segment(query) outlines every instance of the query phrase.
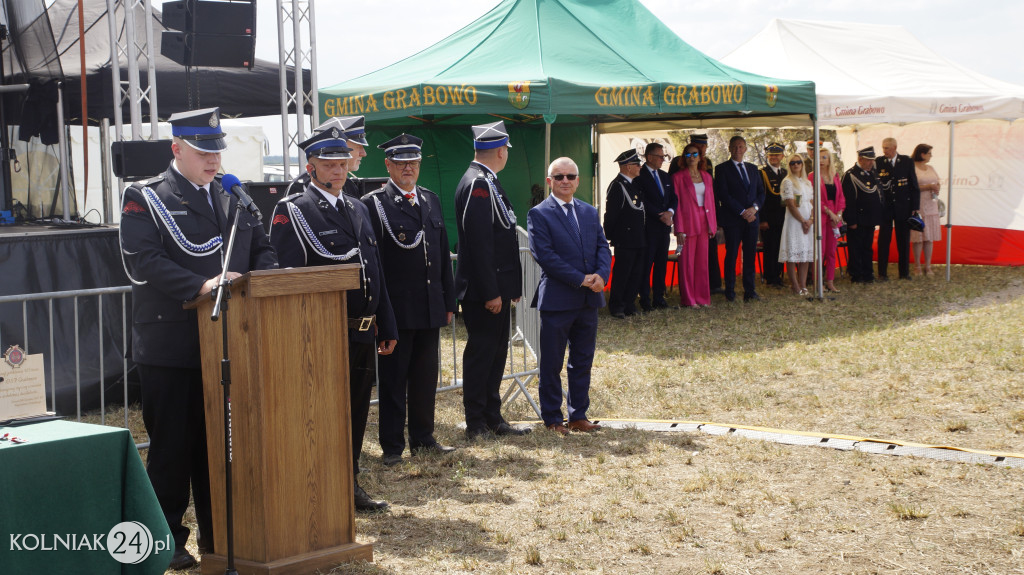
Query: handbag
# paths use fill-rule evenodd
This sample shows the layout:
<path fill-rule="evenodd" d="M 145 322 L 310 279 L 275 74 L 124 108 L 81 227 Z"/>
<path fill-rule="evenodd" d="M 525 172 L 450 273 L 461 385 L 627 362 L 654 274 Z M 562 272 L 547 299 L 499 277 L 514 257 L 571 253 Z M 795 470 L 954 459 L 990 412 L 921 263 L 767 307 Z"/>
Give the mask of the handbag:
<path fill-rule="evenodd" d="M 937 200 L 938 206 L 939 217 L 941 218 L 946 216 L 946 204 L 940 199 Z"/>

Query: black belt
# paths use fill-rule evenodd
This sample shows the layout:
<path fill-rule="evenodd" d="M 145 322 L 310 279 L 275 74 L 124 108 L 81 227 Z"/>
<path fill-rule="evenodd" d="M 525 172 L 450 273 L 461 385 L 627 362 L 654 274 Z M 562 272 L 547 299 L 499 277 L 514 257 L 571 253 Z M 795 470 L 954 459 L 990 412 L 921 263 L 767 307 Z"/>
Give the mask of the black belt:
<path fill-rule="evenodd" d="M 370 330 L 375 325 L 375 315 L 370 315 L 370 316 L 351 318 L 348 319 L 348 328 L 363 332 Z"/>

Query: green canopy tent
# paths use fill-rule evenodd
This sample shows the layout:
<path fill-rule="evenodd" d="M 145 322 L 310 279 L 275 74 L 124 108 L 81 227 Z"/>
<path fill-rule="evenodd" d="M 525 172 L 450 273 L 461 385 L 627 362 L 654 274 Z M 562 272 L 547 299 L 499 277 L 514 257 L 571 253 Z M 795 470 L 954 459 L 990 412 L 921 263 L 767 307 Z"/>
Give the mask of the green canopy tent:
<path fill-rule="evenodd" d="M 470 125 L 505 119 L 511 135 L 512 153 L 501 178 L 523 222 L 532 198 L 543 197 L 545 169 L 551 157 L 572 156 L 582 167 L 578 197 L 592 201 L 596 132 L 696 127 L 803 125 L 812 123 L 815 106 L 814 83 L 764 77 L 725 66 L 692 48 L 636 0 L 505 0 L 480 18 L 438 43 L 386 68 L 319 91 L 321 117 L 365 115 L 373 145 L 405 131 L 424 138 L 425 157 L 420 183 L 443 196 L 449 226 L 454 220 L 451 196 L 472 155 Z M 369 161 L 360 175 L 384 175 L 383 162 Z"/>

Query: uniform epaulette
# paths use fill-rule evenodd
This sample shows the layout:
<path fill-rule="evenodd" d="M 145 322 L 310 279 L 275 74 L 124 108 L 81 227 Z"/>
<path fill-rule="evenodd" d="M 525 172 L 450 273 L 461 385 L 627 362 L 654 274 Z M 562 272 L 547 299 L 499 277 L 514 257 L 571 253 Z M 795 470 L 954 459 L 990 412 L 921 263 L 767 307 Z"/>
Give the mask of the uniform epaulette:
<path fill-rule="evenodd" d="M 134 182 L 130 185 L 136 186 L 140 189 L 144 187 L 151 186 L 159 183 L 166 179 L 164 175 L 160 175 L 154 177 Z"/>
<path fill-rule="evenodd" d="M 301 196 L 302 195 L 301 191 L 300 193 L 295 193 L 287 196 L 281 199 L 276 203 L 278 204 L 283 204 L 291 201 Z"/>
<path fill-rule="evenodd" d="M 385 191 L 385 186 L 381 186 L 379 189 L 369 192 L 363 195 L 361 199 L 365 199 L 370 198 L 370 197 L 381 193 Z"/>

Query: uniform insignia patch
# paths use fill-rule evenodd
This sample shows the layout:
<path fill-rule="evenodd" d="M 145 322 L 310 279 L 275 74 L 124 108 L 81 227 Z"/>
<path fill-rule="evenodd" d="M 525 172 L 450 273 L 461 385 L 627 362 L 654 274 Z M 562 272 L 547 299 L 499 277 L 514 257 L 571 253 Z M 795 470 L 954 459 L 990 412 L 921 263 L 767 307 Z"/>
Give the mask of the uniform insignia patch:
<path fill-rule="evenodd" d="M 289 223 L 290 220 L 288 218 L 285 214 L 279 214 L 273 217 L 272 225 L 285 224 Z"/>
<path fill-rule="evenodd" d="M 338 233 L 338 230 L 334 229 L 336 230 L 330 230 L 318 232 L 318 236 L 322 237 L 324 236 L 336 234 Z"/>
<path fill-rule="evenodd" d="M 146 213 L 146 209 L 138 203 L 133 201 L 128 201 L 125 205 L 122 213 Z"/>
<path fill-rule="evenodd" d="M 489 190 L 482 188 L 474 188 L 471 193 L 471 197 L 486 198 L 490 197 Z"/>

